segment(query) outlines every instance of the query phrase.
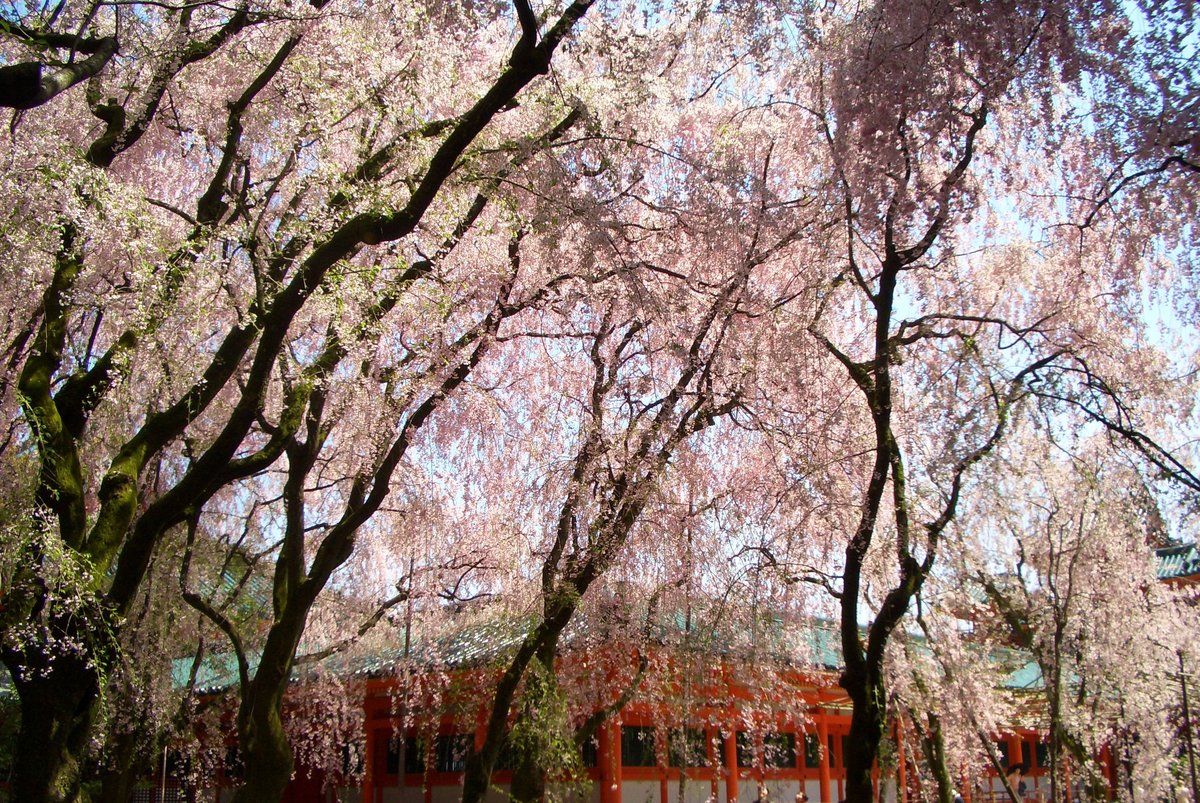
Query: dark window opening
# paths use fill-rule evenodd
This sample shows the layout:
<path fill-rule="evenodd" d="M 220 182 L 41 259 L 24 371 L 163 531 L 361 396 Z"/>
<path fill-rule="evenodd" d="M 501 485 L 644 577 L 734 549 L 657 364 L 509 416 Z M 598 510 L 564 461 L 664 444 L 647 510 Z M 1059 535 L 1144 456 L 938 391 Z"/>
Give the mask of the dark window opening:
<path fill-rule="evenodd" d="M 820 741 L 818 735 L 809 733 L 804 735 L 805 755 L 805 767 L 809 769 L 816 769 L 820 767 Z"/>
<path fill-rule="evenodd" d="M 354 776 L 361 775 L 363 771 L 363 750 L 361 745 L 357 744 L 347 744 L 342 746 L 341 750 L 342 754 L 342 761 L 341 774 L 343 778 Z"/>
<path fill-rule="evenodd" d="M 188 796 L 186 791 L 177 787 L 168 787 L 164 789 L 156 787 L 145 787 L 132 790 L 128 803 L 186 803 Z"/>
<path fill-rule="evenodd" d="M 764 736 L 763 742 L 764 758 L 764 767 L 770 769 L 777 769 L 794 768 L 796 764 L 796 752 L 795 735 L 791 733 L 772 733 Z"/>
<path fill-rule="evenodd" d="M 511 735 L 504 738 L 498 753 L 493 767 L 494 771 L 510 771 L 515 769 L 516 763 L 516 755 L 511 742 Z"/>
<path fill-rule="evenodd" d="M 580 747 L 581 759 L 582 763 L 585 768 L 595 768 L 598 764 L 598 745 L 595 738 L 589 738 L 583 742 Z"/>
<path fill-rule="evenodd" d="M 240 754 L 240 749 L 236 746 L 229 746 L 226 750 L 224 764 L 224 772 L 225 778 L 232 780 L 241 780 L 243 771 L 243 763 Z"/>
<path fill-rule="evenodd" d="M 399 772 L 400 761 L 399 756 L 399 739 L 392 737 L 387 740 L 387 746 L 384 763 L 384 772 L 388 775 L 397 775 Z"/>
<path fill-rule="evenodd" d="M 657 765 L 655 754 L 655 735 L 653 727 L 637 726 L 623 726 L 621 730 L 621 762 L 623 766 L 632 767 L 653 767 Z"/>
<path fill-rule="evenodd" d="M 702 729 L 694 728 L 687 728 L 682 730 L 676 729 L 668 732 L 669 746 L 669 766 L 674 767 L 701 767 L 707 765 L 706 735 Z"/>
<path fill-rule="evenodd" d="M 466 759 L 473 746 L 473 736 L 465 734 L 454 734 L 452 735 L 438 735 L 435 744 L 435 771 L 440 772 L 464 772 Z"/>
<path fill-rule="evenodd" d="M 1035 745 L 1035 753 L 1037 766 L 1041 768 L 1049 768 L 1050 763 L 1049 754 L 1049 745 L 1045 743 L 1040 742 Z"/>
<path fill-rule="evenodd" d="M 404 763 L 405 773 L 424 773 L 426 770 L 426 744 L 424 739 L 413 737 L 405 740 Z"/>
<path fill-rule="evenodd" d="M 385 770 L 388 775 L 399 775 L 401 764 L 401 749 L 404 757 L 403 765 L 405 774 L 419 774 L 425 772 L 424 749 L 424 740 L 412 736 L 405 738 L 394 736 L 389 739 L 387 752 Z"/>
<path fill-rule="evenodd" d="M 755 765 L 755 754 L 753 738 L 751 734 L 740 730 L 736 735 L 736 746 L 737 766 L 740 768 L 753 768 Z"/>
<path fill-rule="evenodd" d="M 175 781 L 180 782 L 186 781 L 190 775 L 192 762 L 189 756 L 178 751 L 173 750 L 168 752 L 166 771 L 168 778 Z"/>

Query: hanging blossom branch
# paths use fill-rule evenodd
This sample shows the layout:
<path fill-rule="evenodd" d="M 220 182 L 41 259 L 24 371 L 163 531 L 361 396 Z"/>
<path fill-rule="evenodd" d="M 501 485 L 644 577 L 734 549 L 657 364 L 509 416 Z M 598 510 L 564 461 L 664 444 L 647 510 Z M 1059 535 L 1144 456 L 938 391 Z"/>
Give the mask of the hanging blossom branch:
<path fill-rule="evenodd" d="M 448 571 L 457 572 L 458 576 L 454 583 L 437 592 L 437 596 L 443 600 L 465 602 L 478 599 L 480 595 L 465 595 L 461 593 L 462 586 L 479 571 L 492 568 L 483 557 L 469 560 L 457 561 L 434 567 L 424 567 L 418 572 L 407 574 L 396 582 L 397 593 L 380 603 L 356 628 L 352 634 L 320 650 L 305 654 L 296 658 L 294 665 L 299 666 L 317 663 L 331 656 L 345 651 L 357 643 L 365 636 L 396 606 L 420 598 L 412 592 L 417 575 Z"/>
<path fill-rule="evenodd" d="M 1102 426 L 1116 438 L 1128 444 L 1166 477 L 1195 493 L 1200 493 L 1200 475 L 1180 458 L 1175 450 L 1163 445 L 1153 436 L 1146 432 L 1137 421 L 1134 407 L 1128 403 L 1111 383 L 1093 370 L 1085 358 L 1076 356 L 1073 365 L 1064 369 L 1064 373 L 1077 375 L 1082 383 L 1082 393 L 1072 394 L 1059 389 L 1055 383 L 1036 383 L 1031 389 L 1039 398 L 1064 404 L 1078 411 L 1092 421 Z"/>

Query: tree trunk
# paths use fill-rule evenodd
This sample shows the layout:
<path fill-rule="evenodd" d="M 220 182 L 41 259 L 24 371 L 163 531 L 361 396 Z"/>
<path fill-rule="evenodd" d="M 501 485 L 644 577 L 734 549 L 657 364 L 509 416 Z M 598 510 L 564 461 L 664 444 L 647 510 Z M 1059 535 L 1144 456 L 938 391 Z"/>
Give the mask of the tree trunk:
<path fill-rule="evenodd" d="M 293 754 L 284 727 L 281 713 L 283 692 L 287 682 L 261 691 L 257 679 L 239 714 L 238 735 L 244 773 L 242 785 L 234 792 L 233 803 L 275 803 L 281 799 L 292 774 L 294 763 Z"/>
<path fill-rule="evenodd" d="M 514 752 L 515 763 L 511 781 L 510 796 L 514 803 L 540 803 L 545 797 L 547 769 L 555 769 L 546 765 L 546 756 L 540 751 L 533 749 L 534 745 L 526 740 Z M 553 633 L 548 635 L 537 652 L 537 660 L 546 674 L 545 683 L 553 683 L 555 663 L 557 656 L 558 633 Z M 536 727 L 537 708 L 542 704 L 540 700 L 530 700 L 528 694 L 518 718 L 534 722 Z M 538 691 L 543 693 L 547 690 L 543 688 Z"/>
<path fill-rule="evenodd" d="M 927 716 L 928 728 L 923 737 L 926 760 L 936 782 L 939 803 L 953 803 L 954 789 L 949 769 L 946 762 L 945 743 L 939 716 L 931 712 Z"/>
<path fill-rule="evenodd" d="M 231 803 L 276 803 L 281 799 L 293 773 L 294 757 L 282 718 L 283 700 L 289 685 L 297 648 L 313 602 L 313 596 L 297 592 L 282 608 L 269 632 L 253 678 L 242 682 L 238 720 L 238 737 L 243 767 L 243 782 L 234 795 Z"/>
<path fill-rule="evenodd" d="M 1049 736 L 1050 786 L 1051 800 L 1056 801 L 1060 799 L 1059 781 L 1060 765 L 1059 755 L 1063 726 L 1061 712 L 1061 697 L 1060 674 L 1056 664 L 1053 683 L 1050 693 L 1049 707 L 1050 721 Z"/>
<path fill-rule="evenodd" d="M 490 713 L 484 743 L 478 751 L 473 751 L 467 759 L 461 803 L 480 803 L 486 796 L 491 784 L 491 774 L 502 743 L 508 732 L 507 717 L 521 681 L 528 667 L 537 655 L 556 652 L 558 638 L 573 616 L 575 609 L 573 604 L 565 603 L 555 608 L 552 615 L 546 619 L 526 637 L 497 686 Z M 514 771 L 513 788 L 521 785 L 528 791 L 539 784 L 544 794 L 544 778 L 538 783 L 529 776 L 541 769 L 536 767 L 522 769 L 519 765 Z M 534 757 L 533 764 L 539 763 Z"/>
<path fill-rule="evenodd" d="M 82 770 L 98 705 L 98 683 L 95 673 L 83 659 L 73 656 L 61 656 L 49 661 L 43 660 L 33 667 L 27 655 L 15 656 L 6 651 L 5 660 L 20 698 L 21 722 L 14 758 L 11 799 L 25 803 L 78 803 L 83 799 L 81 795 Z"/>
<path fill-rule="evenodd" d="M 129 803 L 135 783 L 146 769 L 143 762 L 135 759 L 137 744 L 145 735 L 131 732 L 124 732 L 110 739 L 110 759 L 113 766 L 102 771 L 100 779 L 100 798 L 103 803 Z"/>
<path fill-rule="evenodd" d="M 527 750 L 523 750 L 516 753 L 510 790 L 510 797 L 513 803 L 537 803 L 544 799 L 546 770 L 540 757 Z"/>
<path fill-rule="evenodd" d="M 851 678 L 848 673 L 843 673 L 842 684 L 853 702 L 851 724 L 843 759 L 846 771 L 845 803 L 870 803 L 873 799 L 872 768 L 886 727 L 886 710 L 884 689 L 881 675 L 873 673 L 858 680 Z"/>

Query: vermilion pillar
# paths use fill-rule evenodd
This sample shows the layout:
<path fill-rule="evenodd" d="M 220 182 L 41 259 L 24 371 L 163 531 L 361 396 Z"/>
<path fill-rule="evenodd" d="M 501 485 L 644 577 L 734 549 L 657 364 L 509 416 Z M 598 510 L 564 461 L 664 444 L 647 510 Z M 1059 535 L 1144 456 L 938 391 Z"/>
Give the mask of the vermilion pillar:
<path fill-rule="evenodd" d="M 738 774 L 736 746 L 736 729 L 727 727 L 724 737 L 724 761 L 726 769 L 726 800 L 732 803 L 738 799 Z"/>
<path fill-rule="evenodd" d="M 613 759 L 609 734 L 610 726 L 609 722 L 605 721 L 599 727 L 596 733 L 597 745 L 597 761 L 599 792 L 600 803 L 612 803 L 613 786 L 615 781 L 615 774 L 613 766 Z"/>
<path fill-rule="evenodd" d="M 1009 760 L 1009 765 L 1018 764 L 1023 764 L 1022 737 L 1014 734 L 1007 737 Z M 1009 767 L 1004 767 L 1006 772 Z"/>
<path fill-rule="evenodd" d="M 822 803 L 828 803 L 831 799 L 831 781 L 830 762 L 827 719 L 824 711 L 817 713 L 816 722 L 818 739 L 820 746 L 819 778 L 820 792 Z"/>

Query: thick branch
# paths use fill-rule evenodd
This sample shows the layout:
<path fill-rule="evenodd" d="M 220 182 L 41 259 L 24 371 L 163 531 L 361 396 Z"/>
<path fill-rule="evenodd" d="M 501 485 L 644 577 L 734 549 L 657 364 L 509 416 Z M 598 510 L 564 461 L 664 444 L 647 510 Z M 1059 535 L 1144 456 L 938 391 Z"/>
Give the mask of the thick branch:
<path fill-rule="evenodd" d="M 44 104 L 72 87 L 97 75 L 109 62 L 116 53 L 118 44 L 115 37 L 104 37 L 99 39 L 83 40 L 82 44 L 86 43 L 91 46 L 91 55 L 84 59 L 62 65 L 53 65 L 35 61 L 0 66 L 0 106 L 23 110 L 31 109 Z"/>

